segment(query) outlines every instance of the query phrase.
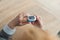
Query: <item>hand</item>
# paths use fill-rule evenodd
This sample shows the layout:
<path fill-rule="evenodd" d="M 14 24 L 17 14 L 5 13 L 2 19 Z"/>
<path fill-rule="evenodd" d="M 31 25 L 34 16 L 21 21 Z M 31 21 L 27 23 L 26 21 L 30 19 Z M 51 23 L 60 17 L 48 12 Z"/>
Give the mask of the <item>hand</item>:
<path fill-rule="evenodd" d="M 19 15 L 17 16 L 12 20 L 8 23 L 8 26 L 13 29 L 14 27 L 15 29 L 15 26 L 19 24 Z"/>
<path fill-rule="evenodd" d="M 15 28 L 16 26 L 20 26 L 20 25 L 22 26 L 22 25 L 28 24 L 28 22 L 27 22 L 27 17 L 25 16 L 25 13 L 21 13 L 15 17 L 11 22 L 8 23 L 8 26 L 11 28 L 12 28 L 12 29 Z M 25 16 L 25 17 L 24 16 Z M 24 17 L 24 18 L 23 18 Z"/>
<path fill-rule="evenodd" d="M 22 26 L 30 23 L 35 26 L 40 27 L 41 27 L 41 22 L 40 17 L 36 16 L 36 21 L 34 22 L 27 22 L 27 16 L 29 16 L 25 13 L 21 13 L 15 17 L 12 21 L 8 23 L 8 26 L 13 29 L 14 28 L 17 26 Z"/>
<path fill-rule="evenodd" d="M 32 25 L 36 26 L 41 28 L 42 27 L 42 23 L 40 17 L 38 16 L 36 16 L 36 21 L 35 22 L 31 22 Z"/>

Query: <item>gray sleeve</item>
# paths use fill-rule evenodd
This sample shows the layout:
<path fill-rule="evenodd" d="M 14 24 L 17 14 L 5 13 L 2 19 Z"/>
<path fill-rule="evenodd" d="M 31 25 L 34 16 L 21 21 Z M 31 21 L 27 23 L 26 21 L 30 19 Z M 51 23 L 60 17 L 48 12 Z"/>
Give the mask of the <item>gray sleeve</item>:
<path fill-rule="evenodd" d="M 10 39 L 13 34 L 15 33 L 16 29 L 16 28 L 13 29 L 9 28 L 8 24 L 7 26 L 6 24 L 0 32 L 0 39 L 1 40 L 1 39 L 6 40 Z"/>
<path fill-rule="evenodd" d="M 6 39 L 5 39 L 1 37 L 0 36 L 0 40 L 8 40 Z"/>
<path fill-rule="evenodd" d="M 0 40 L 2 39 L 3 40 L 8 40 L 11 35 L 6 34 L 2 29 L 0 32 Z"/>

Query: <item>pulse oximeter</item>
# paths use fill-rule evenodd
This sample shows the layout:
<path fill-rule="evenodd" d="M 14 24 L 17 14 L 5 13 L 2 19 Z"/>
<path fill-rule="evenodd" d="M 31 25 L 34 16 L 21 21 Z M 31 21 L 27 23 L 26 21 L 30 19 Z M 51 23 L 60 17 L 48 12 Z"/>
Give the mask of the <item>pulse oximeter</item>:
<path fill-rule="evenodd" d="M 36 21 L 36 16 L 28 16 L 28 22 L 32 22 Z"/>

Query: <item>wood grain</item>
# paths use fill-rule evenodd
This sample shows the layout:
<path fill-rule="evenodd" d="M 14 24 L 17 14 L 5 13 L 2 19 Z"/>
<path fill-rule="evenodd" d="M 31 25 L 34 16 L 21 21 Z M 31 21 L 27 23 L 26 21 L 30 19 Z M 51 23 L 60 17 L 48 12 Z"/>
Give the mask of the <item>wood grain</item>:
<path fill-rule="evenodd" d="M 46 26 L 50 24 L 50 23 L 54 23 L 55 21 L 58 23 L 60 23 L 55 20 L 57 20 L 54 16 L 47 11 L 43 9 L 41 5 L 37 3 L 33 0 L 1 0 L 0 3 L 0 29 L 6 24 L 10 21 L 16 16 L 20 13 L 23 12 L 30 13 L 31 14 L 35 14 L 41 16 L 41 17 L 43 21 L 44 26 Z M 16 30 L 19 32 L 19 29 Z M 48 29 L 50 28 L 48 27 L 47 27 Z M 52 28 L 51 32 L 53 30 Z M 16 36 L 16 35 L 15 34 L 15 36 Z M 14 38 L 14 40 L 15 40 L 15 39 Z"/>

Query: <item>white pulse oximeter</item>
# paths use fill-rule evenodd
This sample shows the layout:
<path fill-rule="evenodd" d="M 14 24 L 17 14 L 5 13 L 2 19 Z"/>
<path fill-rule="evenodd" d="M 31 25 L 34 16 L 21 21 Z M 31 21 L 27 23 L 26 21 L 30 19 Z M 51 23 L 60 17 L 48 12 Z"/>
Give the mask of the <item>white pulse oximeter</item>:
<path fill-rule="evenodd" d="M 26 21 L 31 22 L 37 21 L 36 20 L 36 16 L 28 16 L 28 20 Z"/>

